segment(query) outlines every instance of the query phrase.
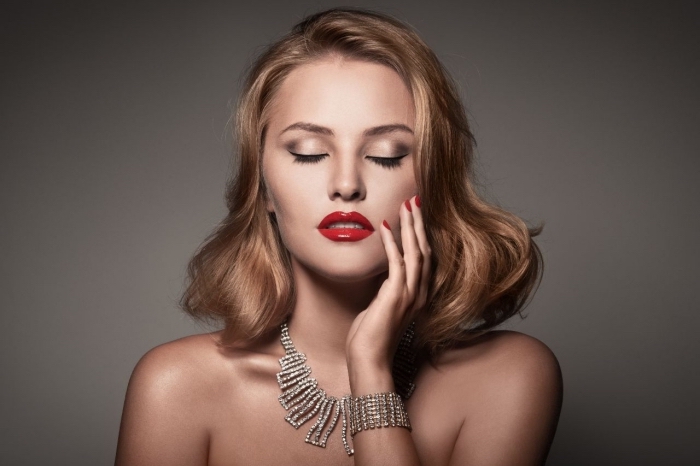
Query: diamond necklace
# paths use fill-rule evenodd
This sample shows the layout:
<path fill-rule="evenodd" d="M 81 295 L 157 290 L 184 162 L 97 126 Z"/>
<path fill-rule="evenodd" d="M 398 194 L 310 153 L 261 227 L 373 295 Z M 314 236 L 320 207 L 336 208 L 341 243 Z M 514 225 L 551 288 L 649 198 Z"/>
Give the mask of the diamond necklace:
<path fill-rule="evenodd" d="M 347 442 L 347 431 L 349 427 L 349 413 L 352 400 L 352 395 L 346 395 L 339 398 L 329 395 L 322 389 L 318 388 L 317 379 L 310 377 L 311 369 L 306 363 L 306 356 L 295 348 L 290 337 L 287 322 L 281 325 L 281 342 L 287 354 L 279 360 L 281 370 L 276 376 L 282 393 L 278 398 L 281 404 L 288 412 L 284 419 L 297 429 L 312 418 L 318 413 L 318 417 L 306 435 L 305 442 L 325 449 L 328 438 L 341 417 L 342 422 L 341 439 L 347 455 L 353 455 L 354 451 Z M 411 346 L 414 334 L 415 321 L 407 329 L 400 342 L 395 355 L 392 374 L 395 381 L 396 391 L 405 400 L 409 398 L 415 389 L 413 379 L 417 368 L 415 362 L 416 355 Z"/>

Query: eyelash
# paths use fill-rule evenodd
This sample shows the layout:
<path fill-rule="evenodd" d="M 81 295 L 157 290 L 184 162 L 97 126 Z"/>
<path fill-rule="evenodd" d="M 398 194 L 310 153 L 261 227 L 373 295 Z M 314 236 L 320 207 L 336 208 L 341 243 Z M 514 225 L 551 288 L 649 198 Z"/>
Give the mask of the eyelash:
<path fill-rule="evenodd" d="M 395 157 L 381 157 L 365 156 L 378 165 L 388 169 L 397 168 L 401 165 L 401 160 L 409 154 L 405 154 Z M 314 164 L 319 162 L 329 154 L 300 154 L 289 151 L 289 153 L 295 157 L 294 163 L 309 164 Z"/>

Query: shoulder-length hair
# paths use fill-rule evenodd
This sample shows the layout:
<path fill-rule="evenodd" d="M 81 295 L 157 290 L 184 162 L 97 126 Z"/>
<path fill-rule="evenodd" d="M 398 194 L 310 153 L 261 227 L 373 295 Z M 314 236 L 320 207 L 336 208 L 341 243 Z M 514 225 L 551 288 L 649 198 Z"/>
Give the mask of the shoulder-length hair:
<path fill-rule="evenodd" d="M 477 195 L 472 182 L 474 140 L 456 87 L 434 53 L 409 26 L 389 16 L 373 12 L 350 9 L 332 9 L 308 17 L 295 26 L 291 32 L 267 48 L 251 67 L 240 96 L 235 116 L 235 139 L 237 146 L 237 171 L 227 188 L 228 215 L 194 255 L 188 267 L 188 285 L 180 303 L 188 313 L 198 318 L 224 322 L 224 342 L 253 340 L 272 330 L 286 319 L 293 308 L 295 293 L 289 255 L 280 237 L 274 217 L 265 208 L 265 194 L 261 165 L 263 143 L 272 101 L 287 75 L 298 66 L 332 55 L 383 64 L 396 71 L 404 81 L 412 95 L 415 107 L 416 162 L 414 166 L 428 237 L 433 253 L 433 269 L 428 300 L 416 332 L 419 345 L 433 355 L 456 343 L 465 341 L 496 326 L 520 311 L 539 282 L 542 262 L 540 251 L 532 239 L 539 231 L 530 229 L 516 216 L 486 202 Z"/>

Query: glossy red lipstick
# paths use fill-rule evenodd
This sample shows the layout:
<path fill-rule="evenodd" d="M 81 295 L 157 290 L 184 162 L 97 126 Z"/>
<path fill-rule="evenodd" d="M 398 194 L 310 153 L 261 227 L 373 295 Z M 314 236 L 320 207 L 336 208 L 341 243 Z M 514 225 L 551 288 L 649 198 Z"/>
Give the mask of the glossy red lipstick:
<path fill-rule="evenodd" d="M 357 212 L 344 212 L 336 211 L 326 216 L 317 227 L 320 233 L 325 237 L 333 241 L 342 242 L 350 242 L 359 241 L 368 237 L 374 232 L 374 228 L 367 218 Z"/>

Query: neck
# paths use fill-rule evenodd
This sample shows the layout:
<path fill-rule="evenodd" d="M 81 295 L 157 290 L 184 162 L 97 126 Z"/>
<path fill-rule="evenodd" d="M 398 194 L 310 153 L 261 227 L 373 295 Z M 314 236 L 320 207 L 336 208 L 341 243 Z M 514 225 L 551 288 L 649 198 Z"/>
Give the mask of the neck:
<path fill-rule="evenodd" d="M 289 321 L 289 332 L 296 348 L 319 362 L 337 365 L 344 365 L 346 361 L 345 346 L 350 328 L 357 315 L 368 307 L 386 276 L 382 274 L 367 279 L 349 283 L 340 283 L 319 275 L 293 260 L 292 267 L 296 290 L 296 299 L 294 309 Z"/>

